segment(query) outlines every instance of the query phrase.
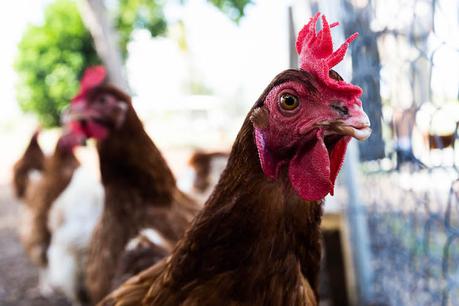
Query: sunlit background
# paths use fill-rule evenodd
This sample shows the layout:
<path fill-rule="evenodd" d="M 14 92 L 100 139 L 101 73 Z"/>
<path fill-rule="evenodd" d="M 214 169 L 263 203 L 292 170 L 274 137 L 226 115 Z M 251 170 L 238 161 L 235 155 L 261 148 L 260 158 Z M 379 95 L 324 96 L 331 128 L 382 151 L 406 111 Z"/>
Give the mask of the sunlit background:
<path fill-rule="evenodd" d="M 125 49 L 120 48 L 121 72 L 133 97 L 134 105 L 149 134 L 167 158 L 183 190 L 191 189 L 193 175 L 187 161 L 194 150 L 228 151 L 249 109 L 276 74 L 295 65 L 294 36 L 315 12 L 320 11 L 343 25 L 333 32 L 335 47 L 356 30 L 361 35 L 344 60 L 336 69 L 346 80 L 350 80 L 364 88 L 363 105 L 372 120 L 375 135 L 366 143 L 352 146 L 339 183 L 337 195 L 327 200 L 324 227 L 328 255 L 343 258 L 334 272 L 324 270 L 323 305 L 355 305 L 359 302 L 366 305 L 459 305 L 459 231 L 458 200 L 459 192 L 456 143 L 459 116 L 459 0 L 295 0 L 211 1 L 204 0 L 136 1 L 131 3 L 156 3 L 162 24 L 145 27 L 145 19 L 132 23 L 132 32 L 122 28 L 120 9 L 130 9 L 128 1 L 106 0 L 106 13 L 117 38 L 126 42 Z M 12 165 L 20 157 L 32 133 L 41 125 L 43 129 L 39 142 L 47 153 L 52 152 L 59 133 L 58 123 L 46 115 L 47 109 L 34 106 L 24 69 L 38 61 L 55 63 L 53 56 L 43 51 L 34 60 L 28 50 L 32 40 L 40 40 L 41 36 L 28 33 L 31 27 L 41 26 L 48 21 L 53 29 L 51 7 L 61 5 L 75 9 L 74 16 L 82 11 L 83 0 L 17 0 L 0 2 L 0 99 L 0 213 L 0 239 L 11 246 L 7 252 L 2 241 L 0 253 L 0 305 L 48 305 L 66 305 L 62 300 L 38 302 L 33 273 L 13 272 L 23 264 L 13 261 L 21 252 L 14 235 L 16 213 L 9 189 Z M 40 76 L 33 85 L 57 89 L 43 100 L 59 111 L 66 106 L 53 101 L 76 93 L 75 83 L 81 75 L 73 75 L 67 86 L 68 73 L 58 66 L 48 69 L 53 74 Z M 78 150 L 78 157 L 98 175 L 97 162 L 94 144 Z M 54 31 L 61 27 L 70 33 L 74 23 L 61 25 L 62 20 L 54 22 Z M 239 12 L 231 3 L 243 6 Z M 28 290 L 20 297 L 19 290 Z"/>

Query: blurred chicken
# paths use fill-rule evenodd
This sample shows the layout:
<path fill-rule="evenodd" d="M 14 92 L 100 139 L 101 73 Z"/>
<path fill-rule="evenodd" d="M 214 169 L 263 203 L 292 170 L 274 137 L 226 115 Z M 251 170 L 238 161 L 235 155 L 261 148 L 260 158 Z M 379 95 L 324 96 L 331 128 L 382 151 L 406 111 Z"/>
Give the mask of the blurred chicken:
<path fill-rule="evenodd" d="M 93 67 L 88 69 L 83 78 L 79 94 L 73 99 L 69 117 L 69 127 L 78 138 L 96 138 L 99 156 L 101 175 L 105 191 L 105 207 L 92 239 L 87 268 L 86 283 L 92 302 L 97 302 L 109 292 L 113 284 L 118 282 L 114 276 L 127 277 L 138 271 L 151 265 L 159 258 L 170 252 L 174 244 L 184 233 L 199 206 L 177 188 L 175 178 L 159 151 L 146 133 L 132 105 L 130 97 L 118 89 L 105 83 L 106 74 L 103 67 Z M 138 234 L 149 240 L 156 250 L 145 250 L 145 244 L 136 245 L 131 239 L 139 240 Z M 146 261 L 139 257 L 139 253 L 149 254 Z M 131 262 L 133 258 L 137 258 L 137 263 L 142 263 L 142 268 Z M 135 271 L 119 271 L 123 268 L 135 267 Z"/>
<path fill-rule="evenodd" d="M 452 161 L 455 165 L 455 142 L 458 137 L 459 115 L 459 106 L 455 103 L 448 103 L 444 104 L 440 107 L 434 105 L 430 103 L 424 103 L 419 109 L 416 114 L 416 126 L 422 134 L 425 147 L 428 151 L 429 161 L 432 164 L 443 163 L 448 160 Z"/>
<path fill-rule="evenodd" d="M 411 108 L 395 110 L 392 119 L 392 130 L 394 138 L 394 148 L 396 155 L 396 170 L 400 170 L 400 169 L 403 164 L 408 164 L 412 165 L 417 168 L 425 168 L 425 165 L 414 155 L 413 148 L 413 130 L 415 125 L 417 108 L 414 106 L 409 107 Z"/>
<path fill-rule="evenodd" d="M 22 157 L 15 164 L 13 170 L 13 186 L 15 194 L 18 199 L 23 199 L 26 194 L 27 188 L 30 184 L 30 182 L 38 179 L 42 172 L 44 167 L 45 160 L 45 156 L 38 142 L 39 130 L 37 130 L 32 136 L 28 145 Z"/>
<path fill-rule="evenodd" d="M 72 151 L 68 151 L 58 144 L 55 149 L 54 153 L 45 160 L 43 172 L 40 179 L 28 187 L 25 203 L 21 210 L 20 238 L 30 259 L 40 270 L 40 288 L 43 294 L 48 294 L 51 290 L 49 282 L 47 269 L 48 263 L 47 251 L 51 241 L 51 232 L 48 227 L 48 218 L 50 209 L 54 203 L 69 184 L 75 169 L 79 167 L 79 163 L 75 157 Z"/>
<path fill-rule="evenodd" d="M 301 61 L 301 70 L 288 70 L 279 74 L 266 89 L 248 114 L 234 144 L 226 167 L 214 191 L 184 237 L 177 245 L 170 257 L 129 280 L 102 302 L 101 305 L 167 305 L 208 306 L 227 305 L 276 306 L 317 305 L 317 291 L 320 260 L 320 226 L 323 198 L 329 193 L 333 194 L 334 182 L 343 162 L 347 144 L 352 137 L 362 140 L 367 138 L 371 132 L 367 115 L 362 111 L 360 87 L 344 82 L 337 73 L 330 69 L 342 60 L 348 45 L 357 35 L 352 35 L 341 48 L 333 52 L 329 26 L 323 17 L 323 30 L 316 34 L 316 23 L 320 15 L 316 15 L 300 33 L 297 45 Z"/>
<path fill-rule="evenodd" d="M 182 178 L 179 183 L 180 187 L 191 195 L 201 203 L 205 202 L 208 197 L 217 183 L 221 174 L 226 166 L 229 154 L 229 152 L 214 151 L 208 152 L 197 150 L 192 153 L 188 163 L 190 167 L 189 174 Z"/>
<path fill-rule="evenodd" d="M 99 181 L 86 169 L 81 167 L 73 152 L 76 142 L 66 135 L 60 138 L 53 154 L 44 160 L 42 176 L 34 182 L 30 182 L 21 215 L 20 236 L 27 253 L 33 263 L 39 267 L 40 273 L 40 290 L 43 295 L 47 295 L 53 291 L 61 291 L 76 305 L 86 300 L 83 283 L 82 284 L 84 261 L 92 231 L 102 211 L 102 188 Z M 35 136 L 31 143 L 37 142 Z"/>
<path fill-rule="evenodd" d="M 429 150 L 438 149 L 442 149 L 454 146 L 454 141 L 457 131 L 457 125 L 459 121 L 459 107 L 454 103 L 446 104 L 441 107 L 437 107 L 427 102 L 426 104 L 422 105 L 416 114 L 416 124 L 423 134 L 426 146 Z"/>

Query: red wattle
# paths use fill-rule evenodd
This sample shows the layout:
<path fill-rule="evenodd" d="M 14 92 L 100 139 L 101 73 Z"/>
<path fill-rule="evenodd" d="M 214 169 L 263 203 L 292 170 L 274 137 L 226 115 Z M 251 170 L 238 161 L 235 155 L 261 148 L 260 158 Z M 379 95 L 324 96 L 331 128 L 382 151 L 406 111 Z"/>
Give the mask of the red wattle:
<path fill-rule="evenodd" d="M 92 122 L 88 122 L 87 127 L 88 130 L 90 134 L 90 135 L 87 136 L 93 137 L 96 139 L 101 140 L 107 137 L 108 135 L 108 129 L 103 126 L 99 124 Z"/>
<path fill-rule="evenodd" d="M 351 137 L 342 137 L 327 150 L 324 140 L 324 130 L 318 130 L 314 138 L 306 142 L 298 148 L 295 154 L 288 164 L 288 174 L 290 182 L 295 192 L 305 200 L 310 201 L 315 201 L 323 199 L 328 194 L 334 195 L 334 185 L 338 174 L 343 164 L 348 142 L 350 141 Z M 262 169 L 265 175 L 273 179 L 277 179 L 279 168 L 286 162 L 281 160 L 277 160 L 267 146 L 263 131 L 255 129 L 255 140 Z"/>
<path fill-rule="evenodd" d="M 319 130 L 316 135 L 316 139 L 306 143 L 300 148 L 298 150 L 293 158 L 290 162 L 288 172 L 290 181 L 294 189 L 304 200 L 311 201 L 321 200 L 330 192 L 332 185 L 330 178 L 330 161 L 327 149 L 323 140 L 323 131 Z"/>

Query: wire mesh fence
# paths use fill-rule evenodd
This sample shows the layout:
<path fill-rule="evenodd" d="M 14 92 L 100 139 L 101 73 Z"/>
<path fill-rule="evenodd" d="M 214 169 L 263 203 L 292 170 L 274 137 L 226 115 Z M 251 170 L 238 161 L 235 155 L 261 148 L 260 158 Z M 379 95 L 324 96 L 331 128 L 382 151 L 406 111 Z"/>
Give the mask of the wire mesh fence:
<path fill-rule="evenodd" d="M 367 33 L 377 40 L 380 59 L 379 66 L 367 68 L 381 73 L 373 77 L 380 77 L 380 93 L 383 104 L 383 137 L 386 143 L 386 151 L 392 152 L 397 161 L 388 167 L 376 162 L 365 163 L 362 181 L 359 187 L 367 219 L 370 239 L 374 277 L 374 297 L 380 305 L 459 305 L 459 174 L 457 170 L 457 146 L 459 114 L 457 103 L 459 79 L 459 70 L 450 68 L 459 66 L 458 13 L 459 3 L 446 0 L 345 0 L 347 4 L 352 4 L 355 14 L 368 14 L 371 31 Z"/>
<path fill-rule="evenodd" d="M 372 260 L 374 272 L 374 295 L 376 300 L 385 305 L 459 305 L 459 183 L 457 172 L 451 168 L 439 168 L 414 171 L 398 171 L 366 173 L 362 183 L 362 199 L 366 204 L 369 229 L 371 240 Z"/>

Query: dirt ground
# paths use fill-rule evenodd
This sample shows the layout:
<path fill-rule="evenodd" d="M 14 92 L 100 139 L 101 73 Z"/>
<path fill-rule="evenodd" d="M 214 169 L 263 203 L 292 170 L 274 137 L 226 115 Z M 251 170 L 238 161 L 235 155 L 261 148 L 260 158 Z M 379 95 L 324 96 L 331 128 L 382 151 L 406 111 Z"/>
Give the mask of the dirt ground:
<path fill-rule="evenodd" d="M 17 233 L 18 213 L 18 203 L 14 200 L 9 186 L 2 185 L 0 188 L 0 306 L 67 306 L 69 305 L 63 297 L 55 295 L 45 298 L 40 296 L 37 287 L 37 270 L 28 260 L 19 241 Z"/>

